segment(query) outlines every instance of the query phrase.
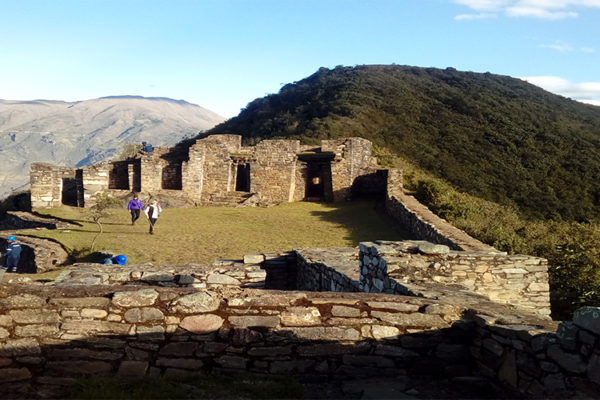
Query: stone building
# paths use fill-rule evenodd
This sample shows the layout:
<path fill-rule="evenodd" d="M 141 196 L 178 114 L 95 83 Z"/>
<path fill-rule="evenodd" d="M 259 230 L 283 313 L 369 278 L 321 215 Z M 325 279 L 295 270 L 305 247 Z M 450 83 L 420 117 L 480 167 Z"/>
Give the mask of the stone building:
<path fill-rule="evenodd" d="M 81 168 L 73 168 L 41 163 L 32 163 L 30 176 L 32 207 L 54 207 L 62 204 L 83 207 L 93 205 L 95 194 L 104 193 L 123 198 L 134 192 L 155 196 L 162 195 L 173 198 L 178 198 L 190 205 L 222 204 L 223 200 L 237 202 L 255 193 L 261 202 L 267 204 L 305 200 L 326 201 L 343 201 L 349 197 L 351 189 L 357 178 L 367 176 L 376 171 L 376 162 L 372 154 L 372 142 L 361 138 L 348 138 L 332 140 L 323 140 L 320 147 L 301 145 L 298 140 L 265 140 L 252 147 L 242 146 L 240 135 L 213 135 L 199 140 L 184 152 L 176 148 L 156 147 L 153 153 L 143 153 L 123 161 L 112 161 Z"/>

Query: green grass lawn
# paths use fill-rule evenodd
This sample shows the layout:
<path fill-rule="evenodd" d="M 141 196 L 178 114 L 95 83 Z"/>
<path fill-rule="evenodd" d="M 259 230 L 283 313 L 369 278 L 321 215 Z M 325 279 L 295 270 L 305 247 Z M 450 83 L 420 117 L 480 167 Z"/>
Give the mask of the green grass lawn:
<path fill-rule="evenodd" d="M 165 209 L 156 224 L 154 235 L 148 235 L 148 222 L 143 214 L 134 227 L 130 222 L 130 216 L 127 210 L 113 209 L 108 217 L 102 220 L 104 233 L 97 239 L 94 251 L 106 250 L 127 255 L 129 263 L 151 262 L 168 264 L 209 263 L 217 259 L 239 259 L 246 253 L 283 251 L 311 247 L 326 247 L 355 246 L 361 241 L 382 240 L 401 240 L 404 236 L 396 230 L 386 217 L 375 210 L 375 202 L 357 202 L 329 204 L 305 202 L 287 203 L 267 208 L 237 208 L 209 207 Z M 61 243 L 80 260 L 92 261 L 89 247 L 99 227 L 88 219 L 85 209 L 66 207 L 40 210 L 40 213 L 73 221 L 82 226 L 65 230 L 31 230 L 22 232 L 31 236 L 51 238 Z"/>

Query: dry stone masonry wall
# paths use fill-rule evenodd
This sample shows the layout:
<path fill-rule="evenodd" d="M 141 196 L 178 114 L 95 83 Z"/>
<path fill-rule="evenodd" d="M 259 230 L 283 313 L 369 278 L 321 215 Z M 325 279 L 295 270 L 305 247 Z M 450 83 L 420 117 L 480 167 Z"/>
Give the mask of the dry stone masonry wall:
<path fill-rule="evenodd" d="M 434 282 L 459 285 L 466 289 L 486 296 L 492 301 L 508 304 L 546 316 L 550 316 L 550 306 L 547 261 L 541 258 L 522 255 L 509 255 L 497 252 L 474 252 L 452 251 L 445 245 L 435 245 L 428 242 L 417 241 L 391 242 L 380 241 L 360 243 L 360 277 L 361 291 L 409 294 L 411 286 L 425 283 Z"/>
<path fill-rule="evenodd" d="M 371 143 L 366 139 L 352 138 L 323 141 L 322 147 L 310 149 L 315 157 L 301 158 L 306 147 L 301 147 L 298 140 L 265 140 L 252 147 L 242 147 L 240 135 L 212 135 L 198 140 L 185 153 L 179 148 L 156 147 L 152 153 L 141 153 L 124 161 L 107 162 L 84 168 L 55 167 L 49 164 L 35 163 L 31 165 L 31 198 L 33 207 L 53 207 L 63 204 L 87 207 L 93 205 L 95 194 L 105 193 L 121 198 L 127 198 L 133 192 L 141 192 L 146 196 L 172 196 L 185 197 L 187 203 L 210 205 L 228 193 L 234 193 L 238 190 L 257 194 L 264 205 L 303 200 L 309 197 L 329 201 L 346 201 L 350 195 L 350 189 L 357 177 L 374 172 L 376 165 Z M 316 194 L 308 191 L 307 186 L 317 190 Z M 72 187 L 64 185 L 73 181 Z"/>

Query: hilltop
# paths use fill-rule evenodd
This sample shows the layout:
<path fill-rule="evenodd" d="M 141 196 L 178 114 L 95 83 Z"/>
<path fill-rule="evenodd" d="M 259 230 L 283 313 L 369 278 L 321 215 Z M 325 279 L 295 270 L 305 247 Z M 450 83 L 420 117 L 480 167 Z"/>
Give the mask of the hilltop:
<path fill-rule="evenodd" d="M 29 165 L 33 162 L 48 162 L 70 166 L 83 166 L 107 160 L 116 155 L 125 144 L 132 143 L 137 144 L 144 140 L 156 145 L 173 145 L 186 138 L 212 127 L 225 119 L 210 110 L 184 101 L 165 98 L 148 98 L 137 96 L 113 96 L 77 102 L 69 102 L 49 100 L 19 101 L 0 100 L 0 199 L 13 191 L 28 187 Z"/>
<path fill-rule="evenodd" d="M 583 104 L 548 92 L 519 79 L 488 73 L 461 72 L 451 68 L 444 69 L 374 65 L 370 66 L 322 68 L 308 78 L 284 86 L 278 93 L 254 100 L 237 116 L 211 129 L 208 133 L 239 133 L 250 143 L 261 139 L 278 137 L 297 138 L 309 143 L 317 139 L 356 136 L 366 138 L 465 191 L 481 198 L 517 207 L 529 217 L 583 221 L 597 221 L 600 217 L 600 107 Z"/>

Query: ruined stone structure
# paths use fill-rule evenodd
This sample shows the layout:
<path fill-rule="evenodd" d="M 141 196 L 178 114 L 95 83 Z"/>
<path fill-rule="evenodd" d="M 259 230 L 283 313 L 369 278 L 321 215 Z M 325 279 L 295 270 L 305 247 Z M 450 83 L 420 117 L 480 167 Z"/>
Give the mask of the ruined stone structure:
<path fill-rule="evenodd" d="M 240 135 L 214 135 L 198 140 L 185 153 L 173 148 L 156 147 L 153 153 L 145 153 L 125 161 L 109 162 L 81 168 L 59 167 L 44 163 L 33 163 L 30 169 L 32 207 L 53 207 L 62 204 L 81 207 L 93 205 L 94 194 L 105 193 L 118 197 L 125 197 L 136 191 L 155 196 L 161 194 L 172 197 L 179 197 L 189 204 L 221 204 L 223 198 L 242 199 L 252 193 L 257 194 L 263 203 L 271 204 L 300 200 L 343 201 L 349 197 L 352 185 L 357 178 L 375 172 L 376 162 L 372 155 L 372 144 L 368 140 L 357 138 L 322 141 L 321 147 L 301 146 L 299 140 L 265 140 L 252 147 L 242 146 Z"/>
<path fill-rule="evenodd" d="M 165 147 L 129 160 L 76 169 L 34 164 L 31 173 L 33 207 L 54 206 L 63 203 L 89 207 L 96 192 L 125 197 L 133 191 L 166 195 L 193 204 L 226 204 L 228 199 L 256 193 L 266 203 L 308 200 L 341 201 L 356 191 L 380 194 L 388 214 L 416 239 L 402 242 L 375 241 L 361 243 L 358 248 L 312 249 L 244 256 L 244 262 L 220 261 L 211 266 L 154 266 L 150 264 L 127 266 L 77 264 L 64 271 L 54 283 L 11 292 L 0 303 L 0 395 L 19 396 L 24 393 L 54 394 L 74 382 L 73 375 L 108 374 L 136 377 L 161 374 L 167 376 L 196 371 L 248 371 L 273 374 L 292 374 L 312 381 L 339 382 L 344 397 L 370 396 L 366 391 L 373 379 L 384 378 L 401 396 L 434 397 L 440 393 L 427 393 L 431 382 L 450 382 L 456 387 L 473 386 L 486 388 L 484 393 L 465 393 L 465 397 L 482 397 L 491 386 L 499 388 L 498 397 L 600 397 L 600 308 L 579 309 L 572 321 L 557 323 L 548 318 L 550 311 L 547 261 L 541 258 L 503 253 L 473 238 L 437 216 L 403 191 L 401 170 L 376 168 L 369 141 L 357 138 L 323 141 L 320 148 L 308 148 L 293 140 L 269 140 L 244 148 L 238 135 L 217 135 L 198 140 L 184 155 Z"/>
<path fill-rule="evenodd" d="M 247 258 L 260 264 L 220 261 L 210 268 L 197 265 L 155 267 L 148 264 L 123 268 L 111 265 L 75 264 L 52 284 L 2 288 L 6 296 L 0 300 L 0 393 L 4 397 L 57 397 L 81 375 L 114 375 L 125 377 L 152 375 L 174 376 L 197 371 L 256 372 L 270 374 L 286 374 L 339 386 L 343 397 L 358 398 L 381 385 L 396 392 L 377 392 L 379 396 L 402 395 L 433 397 L 441 393 L 427 391 L 445 383 L 470 398 L 489 394 L 493 387 L 495 397 L 597 398 L 600 393 L 600 309 L 590 307 L 579 310 L 572 321 L 557 323 L 527 312 L 523 307 L 505 307 L 460 285 L 450 290 L 447 284 L 435 282 L 405 283 L 409 295 L 326 292 L 326 288 L 359 290 L 375 253 L 389 266 L 398 261 L 388 248 L 428 257 L 417 248 L 425 243 L 361 243 L 360 256 L 357 249 L 311 249 L 295 251 L 294 285 L 305 289 L 301 291 L 256 290 L 268 282 L 263 266 L 269 272 L 268 264 L 289 261 L 292 254 L 267 254 Z M 522 259 L 523 265 L 543 265 Z M 461 397 L 461 393 L 446 392 L 446 396 Z"/>

